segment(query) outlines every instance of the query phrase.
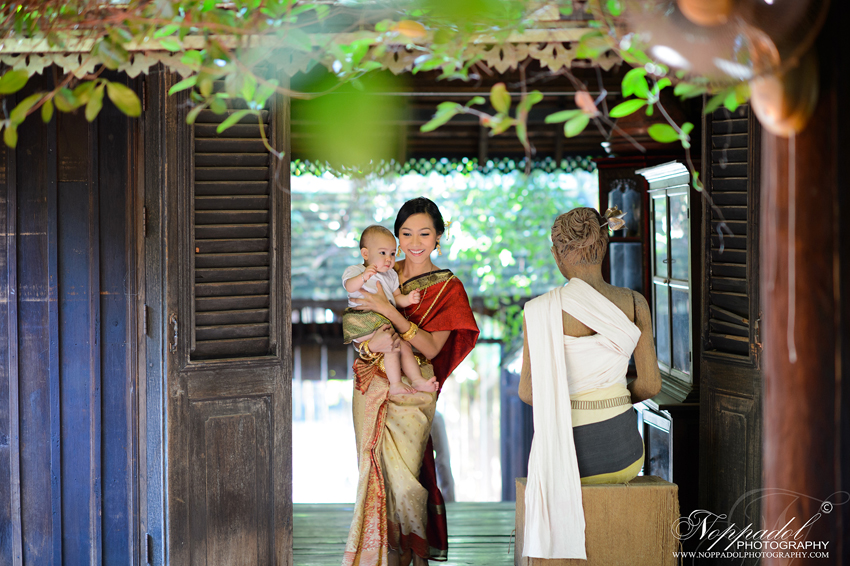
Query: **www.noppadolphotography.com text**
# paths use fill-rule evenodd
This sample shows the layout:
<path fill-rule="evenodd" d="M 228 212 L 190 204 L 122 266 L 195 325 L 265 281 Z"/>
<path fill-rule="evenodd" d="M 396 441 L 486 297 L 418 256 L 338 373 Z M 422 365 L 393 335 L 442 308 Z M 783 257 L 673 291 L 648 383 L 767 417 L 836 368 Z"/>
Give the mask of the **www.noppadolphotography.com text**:
<path fill-rule="evenodd" d="M 811 534 L 818 522 L 835 520 L 832 514 L 835 507 L 850 503 L 850 492 L 836 492 L 821 500 L 807 495 L 781 489 L 759 489 L 742 494 L 729 509 L 721 512 L 697 508 L 686 517 L 682 517 L 672 525 L 673 534 L 683 543 L 675 554 L 676 560 L 684 563 L 698 564 L 702 561 L 727 561 L 731 564 L 742 564 L 756 559 L 775 558 L 788 560 L 790 565 L 796 560 L 830 558 L 830 540 L 815 540 Z M 759 511 L 769 498 L 772 504 L 784 505 L 783 520 L 774 525 L 764 525 Z M 802 500 L 807 500 L 806 508 L 815 507 L 815 511 L 805 516 L 797 516 L 793 510 L 802 508 L 798 503 Z"/>

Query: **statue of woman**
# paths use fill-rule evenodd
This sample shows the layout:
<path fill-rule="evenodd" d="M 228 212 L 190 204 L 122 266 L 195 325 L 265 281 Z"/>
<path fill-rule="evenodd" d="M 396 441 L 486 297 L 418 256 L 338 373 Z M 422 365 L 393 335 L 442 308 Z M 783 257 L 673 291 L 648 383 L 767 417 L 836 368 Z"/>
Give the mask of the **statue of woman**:
<path fill-rule="evenodd" d="M 581 484 L 624 483 L 634 478 L 642 468 L 645 453 L 632 404 L 657 395 L 661 384 L 656 358 L 650 311 L 644 296 L 634 291 L 609 285 L 602 279 L 601 264 L 607 249 L 609 221 L 593 208 L 577 208 L 559 216 L 552 227 L 553 256 L 568 284 L 526 303 L 524 314 L 524 355 L 518 396 L 532 406 L 535 432 L 530 456 L 525 505 L 526 511 L 524 555 L 542 558 L 585 558 L 584 518 L 581 500 Z M 637 379 L 627 384 L 626 375 L 631 354 L 635 357 Z"/>
<path fill-rule="evenodd" d="M 376 294 L 365 292 L 363 298 L 355 300 L 359 309 L 384 315 L 391 324 L 379 329 L 372 338 L 360 346 L 361 357 L 354 364 L 355 384 L 353 411 L 359 463 L 359 477 L 354 514 L 342 565 L 427 564 L 429 558 L 443 561 L 447 560 L 448 542 L 444 500 L 438 487 L 434 455 L 430 434 L 438 393 L 424 392 L 402 395 L 390 395 L 386 372 L 381 368 L 380 355 L 398 349 L 399 340 L 405 340 L 416 350 L 422 376 L 426 380 L 436 377 L 437 389 L 474 347 L 479 333 L 463 284 L 452 272 L 433 265 L 432 252 L 440 253 L 440 240 L 446 228 L 437 205 L 424 196 L 407 202 L 399 209 L 394 231 L 404 258 L 395 264 L 404 295 L 419 290 L 421 301 L 399 311 L 389 302 L 379 285 Z"/>

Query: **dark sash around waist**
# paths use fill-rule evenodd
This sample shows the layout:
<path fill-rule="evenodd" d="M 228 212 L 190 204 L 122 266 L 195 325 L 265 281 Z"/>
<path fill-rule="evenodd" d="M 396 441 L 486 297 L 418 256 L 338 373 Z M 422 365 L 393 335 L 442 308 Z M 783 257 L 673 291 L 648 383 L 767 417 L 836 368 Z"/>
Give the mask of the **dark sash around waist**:
<path fill-rule="evenodd" d="M 633 409 L 609 419 L 595 423 L 573 427 L 573 433 L 580 477 L 586 477 L 620 471 L 637 461 L 643 455 L 643 442 L 637 427 L 636 411 Z"/>

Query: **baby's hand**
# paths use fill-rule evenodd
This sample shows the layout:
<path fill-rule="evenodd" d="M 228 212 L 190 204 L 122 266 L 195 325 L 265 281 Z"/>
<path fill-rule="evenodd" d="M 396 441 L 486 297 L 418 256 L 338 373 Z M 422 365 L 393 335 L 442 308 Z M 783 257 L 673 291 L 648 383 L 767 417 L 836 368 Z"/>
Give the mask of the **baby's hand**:
<path fill-rule="evenodd" d="M 362 275 L 363 281 L 364 283 L 370 279 L 370 278 L 378 273 L 378 269 L 376 265 L 368 266 Z"/>
<path fill-rule="evenodd" d="M 410 304 L 417 304 L 419 303 L 421 299 L 420 292 L 419 290 L 412 290 L 408 295 L 408 299 L 409 297 Z"/>

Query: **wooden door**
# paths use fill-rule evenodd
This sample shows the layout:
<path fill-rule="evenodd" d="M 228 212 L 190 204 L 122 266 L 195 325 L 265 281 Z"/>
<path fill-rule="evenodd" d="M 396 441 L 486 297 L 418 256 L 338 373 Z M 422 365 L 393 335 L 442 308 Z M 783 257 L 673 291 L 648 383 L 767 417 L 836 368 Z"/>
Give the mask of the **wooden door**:
<path fill-rule="evenodd" d="M 135 250 L 137 224 L 133 213 L 136 190 L 133 173 L 138 123 L 107 103 L 95 121 L 88 123 L 82 111 L 56 114 L 46 125 L 37 114 L 24 121 L 16 149 L 0 146 L 0 223 L 4 228 L 0 241 L 0 561 L 1 565 L 130 564 L 138 562 L 136 469 L 137 464 Z M 23 91 L 3 99 L 8 108 L 37 91 L 53 90 L 54 69 L 48 66 L 43 74 L 33 76 Z M 102 77 L 136 88 L 139 84 L 123 75 L 107 72 Z"/>
<path fill-rule="evenodd" d="M 184 122 L 191 105 L 186 94 L 167 97 L 167 90 L 178 78 L 165 72 L 149 76 L 150 119 L 159 115 L 158 126 L 150 125 L 147 183 L 148 238 L 160 239 L 152 245 L 159 257 L 149 258 L 148 305 L 154 303 L 159 288 L 162 303 L 152 309 L 155 329 L 147 361 L 161 366 L 164 378 L 163 477 L 164 521 L 161 551 L 152 535 L 152 563 L 207 565 L 291 564 L 291 358 L 289 270 L 289 165 L 271 156 L 263 144 L 256 116 L 248 118 L 219 135 L 215 128 L 226 116 L 203 111 L 193 127 Z M 267 139 L 284 150 L 287 121 L 285 102 L 277 99 L 262 116 Z"/>
<path fill-rule="evenodd" d="M 704 155 L 706 186 L 717 208 L 705 211 L 703 220 L 704 272 L 702 291 L 702 335 L 700 416 L 700 507 L 719 514 L 730 514 L 729 520 L 740 526 L 759 522 L 758 494 L 749 492 L 762 487 L 761 445 L 761 415 L 762 375 L 760 366 L 761 348 L 758 335 L 761 313 L 759 298 L 759 246 L 757 222 L 759 211 L 759 125 L 746 105 L 732 113 L 721 109 L 706 117 Z M 721 238 L 717 231 L 722 216 L 728 229 Z"/>

